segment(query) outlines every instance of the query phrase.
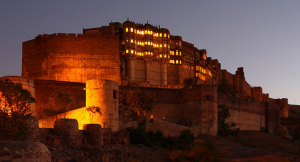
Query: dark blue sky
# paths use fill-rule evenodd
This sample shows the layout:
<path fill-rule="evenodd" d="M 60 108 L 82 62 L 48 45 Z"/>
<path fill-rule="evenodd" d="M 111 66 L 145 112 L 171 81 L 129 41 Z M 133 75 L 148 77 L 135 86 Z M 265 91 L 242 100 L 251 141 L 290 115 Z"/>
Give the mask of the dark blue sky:
<path fill-rule="evenodd" d="M 208 56 L 219 60 L 223 69 L 227 69 L 230 73 L 235 73 L 237 67 L 244 67 L 245 76 L 248 83 L 252 86 L 262 86 L 264 93 L 269 93 L 272 98 L 288 98 L 291 104 L 300 104 L 300 76 L 299 72 L 300 48 L 300 1 L 296 0 L 243 0 L 200 0 L 181 1 L 171 0 L 158 1 L 153 0 L 149 1 L 132 0 L 128 1 L 80 1 L 74 0 L 54 1 L 44 1 L 32 0 L 28 1 L 18 0 L 0 1 L 0 76 L 13 75 L 21 75 L 22 47 L 22 42 L 32 39 L 39 34 L 66 33 L 82 33 L 82 28 L 92 28 L 107 25 L 111 22 L 124 22 L 128 18 L 135 22 L 144 23 L 148 20 L 150 24 L 157 25 L 169 29 L 172 35 L 180 35 L 184 40 L 194 44 L 199 49 L 207 49 Z"/>

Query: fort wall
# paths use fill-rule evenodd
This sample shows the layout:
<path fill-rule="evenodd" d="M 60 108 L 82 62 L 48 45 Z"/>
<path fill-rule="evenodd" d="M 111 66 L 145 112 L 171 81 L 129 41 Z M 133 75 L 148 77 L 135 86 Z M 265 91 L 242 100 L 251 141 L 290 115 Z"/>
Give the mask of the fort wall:
<path fill-rule="evenodd" d="M 237 124 L 235 128 L 239 128 L 242 130 L 255 130 L 259 131 L 263 127 L 265 127 L 265 104 L 262 102 L 256 99 L 257 98 L 250 97 L 246 99 L 242 99 L 234 97 L 231 97 L 227 95 L 221 94 L 219 92 L 218 100 L 218 104 L 221 105 L 226 105 L 229 110 L 230 114 L 230 116 L 228 120 L 229 123 L 235 122 Z"/>
<path fill-rule="evenodd" d="M 63 93 L 70 94 L 71 96 L 72 101 L 70 105 L 65 109 L 68 110 L 68 111 L 74 109 L 82 107 L 85 107 L 86 103 L 86 98 L 85 83 L 66 82 L 60 81 L 45 80 L 35 79 L 34 86 L 36 87 L 35 89 L 36 97 L 36 107 L 37 107 L 36 111 L 36 115 L 38 118 L 42 118 L 47 116 L 51 116 L 51 111 L 61 111 L 55 104 L 51 97 L 51 95 L 55 93 L 57 90 L 61 90 Z"/>
<path fill-rule="evenodd" d="M 95 79 L 107 79 L 116 81 L 120 84 L 121 83 L 120 66 L 120 56 L 119 35 L 112 36 L 73 34 L 61 34 L 57 34 L 38 36 L 35 39 L 23 42 L 22 72 L 22 76 L 24 76 L 35 79 L 40 79 L 61 81 L 80 82 L 86 82 L 86 80 Z"/>
<path fill-rule="evenodd" d="M 78 129 L 81 130 L 83 129 L 84 124 L 102 124 L 102 119 L 98 113 L 96 113 L 94 114 L 88 111 L 87 111 L 86 107 L 82 107 L 84 108 L 80 108 L 56 115 L 49 117 L 41 119 L 39 119 L 39 127 L 42 128 L 54 128 L 54 124 L 56 120 L 61 119 L 65 119 L 63 118 L 70 119 L 76 119 L 78 122 Z"/>

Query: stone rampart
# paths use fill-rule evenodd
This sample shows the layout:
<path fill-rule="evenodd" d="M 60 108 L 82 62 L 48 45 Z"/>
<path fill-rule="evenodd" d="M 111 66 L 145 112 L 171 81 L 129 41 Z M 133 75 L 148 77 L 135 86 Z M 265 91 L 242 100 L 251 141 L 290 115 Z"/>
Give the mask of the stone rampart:
<path fill-rule="evenodd" d="M 235 122 L 237 124 L 236 127 L 241 129 L 242 130 L 261 130 L 262 127 L 265 127 L 265 104 L 262 102 L 253 97 L 249 97 L 245 99 L 243 99 L 231 96 L 226 95 L 219 93 L 218 98 L 218 104 L 221 105 L 226 105 L 229 110 L 230 114 L 230 116 L 228 120 L 229 123 Z"/>
<path fill-rule="evenodd" d="M 120 54 L 119 35 L 111 36 L 75 34 L 70 34 L 60 33 L 58 34 L 38 36 L 35 39 L 24 42 L 23 43 L 22 76 L 24 76 L 35 79 L 55 80 L 60 81 L 83 82 L 90 79 L 107 79 L 116 81 L 120 84 L 121 83 L 120 66 Z"/>
<path fill-rule="evenodd" d="M 69 107 L 67 107 L 67 111 L 71 110 L 75 108 L 85 107 L 86 103 L 86 91 L 84 90 L 85 86 L 85 83 L 81 83 L 67 82 L 59 81 L 45 80 L 35 79 L 35 92 L 40 95 L 36 95 L 37 118 L 38 117 L 39 119 L 45 117 L 52 116 L 47 114 L 51 111 L 59 111 L 55 104 L 54 103 L 51 99 L 51 95 L 56 91 L 61 89 L 63 93 L 70 94 L 71 96 L 72 101 Z"/>

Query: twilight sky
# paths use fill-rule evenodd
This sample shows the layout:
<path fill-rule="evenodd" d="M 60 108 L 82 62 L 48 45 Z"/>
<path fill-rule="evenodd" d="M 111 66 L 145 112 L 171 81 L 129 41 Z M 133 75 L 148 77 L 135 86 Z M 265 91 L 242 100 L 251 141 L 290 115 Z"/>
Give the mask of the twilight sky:
<path fill-rule="evenodd" d="M 0 5 L 0 76 L 21 75 L 22 51 L 22 42 L 33 39 L 39 34 L 66 33 L 82 33 L 82 28 L 93 28 L 107 25 L 111 22 L 123 22 L 128 19 L 135 22 L 144 23 L 148 20 L 150 24 L 159 25 L 163 28 L 168 28 L 172 35 L 181 35 L 183 40 L 192 43 L 199 49 L 207 49 L 208 57 L 219 60 L 222 69 L 226 69 L 231 73 L 235 73 L 237 67 L 244 67 L 246 81 L 252 86 L 261 86 L 264 93 L 269 93 L 271 98 L 288 98 L 290 104 L 300 104 L 300 54 L 300 8 L 300 0 L 247 0 L 192 0 L 186 1 L 168 0 L 160 1 L 156 0 L 104 1 L 92 0 L 88 1 L 68 0 L 61 1 L 55 0 L 48 1 L 32 0 L 28 1 L 18 0 L 11 0 L 7 1 L 1 0 Z"/>

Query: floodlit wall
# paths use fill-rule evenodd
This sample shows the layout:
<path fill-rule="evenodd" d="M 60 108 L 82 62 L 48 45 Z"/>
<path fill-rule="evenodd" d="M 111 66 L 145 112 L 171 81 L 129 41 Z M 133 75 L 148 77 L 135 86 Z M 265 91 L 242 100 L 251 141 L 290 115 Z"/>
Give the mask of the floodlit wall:
<path fill-rule="evenodd" d="M 35 39 L 23 42 L 22 59 L 22 76 L 29 77 L 29 78 L 38 79 L 77 82 L 86 82 L 86 80 L 95 79 L 103 79 L 114 80 L 121 84 L 120 65 L 120 54 L 119 37 L 118 35 L 112 36 L 73 34 L 61 34 L 57 34 L 37 36 Z"/>

